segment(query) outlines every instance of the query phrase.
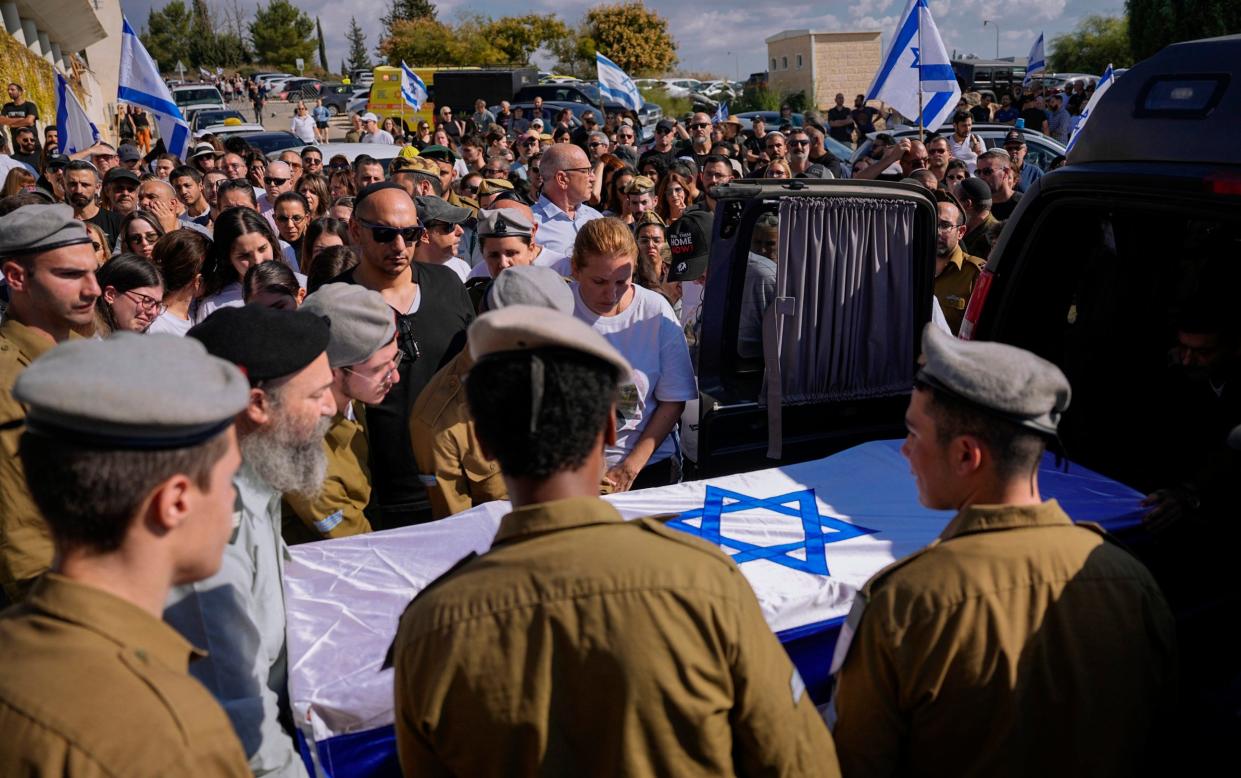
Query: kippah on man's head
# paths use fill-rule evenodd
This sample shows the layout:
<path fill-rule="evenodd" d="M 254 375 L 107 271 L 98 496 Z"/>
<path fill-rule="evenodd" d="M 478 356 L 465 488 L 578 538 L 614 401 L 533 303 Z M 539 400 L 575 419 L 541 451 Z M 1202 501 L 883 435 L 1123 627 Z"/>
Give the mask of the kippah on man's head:
<path fill-rule="evenodd" d="M 255 305 L 220 308 L 188 331 L 188 336 L 201 341 L 210 353 L 232 363 L 243 371 L 252 385 L 293 375 L 307 366 L 327 350 L 330 338 L 330 326 L 328 321 L 310 312 L 281 310 Z"/>

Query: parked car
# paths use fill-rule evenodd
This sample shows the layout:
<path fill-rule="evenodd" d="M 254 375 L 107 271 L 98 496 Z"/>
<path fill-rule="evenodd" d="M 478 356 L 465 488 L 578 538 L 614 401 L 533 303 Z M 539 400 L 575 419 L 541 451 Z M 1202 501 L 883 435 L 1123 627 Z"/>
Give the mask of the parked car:
<path fill-rule="evenodd" d="M 318 95 L 323 83 L 320 79 L 306 78 L 299 78 L 286 81 L 281 96 L 289 102 L 295 103 L 301 100 L 313 101 Z"/>
<path fill-rule="evenodd" d="M 333 142 L 331 143 L 314 144 L 321 152 L 325 165 L 336 155 L 344 155 L 351 164 L 359 156 L 365 153 L 383 164 L 386 171 L 391 161 L 399 155 L 403 147 L 395 144 L 380 144 Z M 276 159 L 284 148 L 263 151 L 269 159 Z M 308 144 L 300 143 L 298 148 L 304 147 Z"/>
<path fill-rule="evenodd" d="M 265 132 L 263 125 L 234 119 L 230 121 L 205 126 L 194 134 L 198 137 L 203 137 L 209 135 L 225 138 L 237 135 L 245 135 L 253 133 Z"/>
<path fill-rule="evenodd" d="M 222 110 L 214 109 L 204 109 L 196 112 L 190 124 L 192 131 L 196 134 L 202 134 L 208 126 L 224 124 L 227 120 L 232 119 L 242 122 L 246 122 L 246 117 L 237 110 L 229 109 Z"/>
<path fill-rule="evenodd" d="M 1035 130 L 1000 124 L 975 124 L 971 133 L 978 135 L 988 149 L 1003 146 L 1005 135 L 1015 129 L 1023 134 L 1027 147 L 1025 163 L 1034 165 L 1040 169 L 1046 171 L 1054 159 L 1065 154 L 1065 146 L 1056 140 Z M 917 138 L 918 132 L 917 127 L 899 127 L 891 130 L 882 131 L 898 140 L 907 137 Z M 874 132 L 851 154 L 850 162 L 854 162 L 862 156 L 869 154 L 873 139 L 880 132 Z M 954 132 L 951 124 L 941 126 L 938 133 L 947 134 Z"/>
<path fill-rule="evenodd" d="M 748 128 L 752 127 L 752 123 L 755 116 L 762 115 L 766 129 L 769 131 L 778 129 L 785 121 L 781 116 L 780 111 L 749 111 L 741 113 L 735 115 L 745 123 L 744 126 Z M 802 126 L 804 119 L 804 115 L 800 113 L 794 113 L 790 115 L 789 120 L 793 126 Z"/>
<path fill-rule="evenodd" d="M 333 117 L 341 113 L 347 113 L 349 102 L 355 94 L 361 91 L 352 86 L 337 82 L 328 82 L 322 84 L 317 97 L 321 97 L 325 106 Z"/>
<path fill-rule="evenodd" d="M 304 141 L 287 131 L 261 131 L 247 128 L 236 131 L 232 128 L 228 128 L 221 131 L 218 136 L 224 138 L 238 136 L 243 137 L 245 141 L 263 154 L 268 155 L 289 149 L 301 149 L 307 145 Z"/>
<path fill-rule="evenodd" d="M 546 101 L 584 103 L 596 108 L 602 104 L 607 111 L 626 114 L 636 119 L 643 141 L 653 138 L 655 125 L 663 117 L 662 108 L 653 103 L 646 102 L 641 110 L 635 113 L 619 103 L 603 100 L 596 84 L 590 82 L 578 81 L 574 82 L 541 84 L 523 88 L 513 98 L 513 102 L 530 102 L 537 96 Z"/>
<path fill-rule="evenodd" d="M 172 88 L 171 93 L 174 102 L 186 120 L 190 121 L 194 112 L 202 110 L 226 110 L 227 106 L 220 91 L 214 86 L 207 84 L 189 84 Z"/>
<path fill-rule="evenodd" d="M 1057 73 L 1042 76 L 1037 79 L 1046 89 L 1059 89 L 1063 91 L 1069 90 L 1080 84 L 1087 89 L 1094 87 L 1099 80 L 1099 76 L 1087 74 L 1073 73 Z"/>

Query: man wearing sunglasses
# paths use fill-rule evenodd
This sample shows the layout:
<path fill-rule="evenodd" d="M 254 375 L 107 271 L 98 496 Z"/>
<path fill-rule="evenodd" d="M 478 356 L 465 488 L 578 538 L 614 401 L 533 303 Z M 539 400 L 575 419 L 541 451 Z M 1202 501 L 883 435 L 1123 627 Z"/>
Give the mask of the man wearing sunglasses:
<path fill-rule="evenodd" d="M 403 187 L 391 182 L 381 182 L 364 188 L 358 195 L 349 228 L 353 247 L 360 257 L 360 264 L 334 279 L 339 282 L 357 284 L 379 293 L 394 313 L 401 359 L 398 378 L 382 402 L 365 407 L 372 491 L 366 515 L 376 530 L 426 521 L 431 517 L 426 488 L 420 480 L 413 458 L 409 430 L 409 408 L 440 365 L 457 354 L 464 343 L 465 329 L 474 317 L 473 307 L 459 277 L 449 267 L 413 261 L 414 252 L 424 233 L 415 203 Z"/>
<path fill-rule="evenodd" d="M 665 118 L 659 121 L 654 130 L 655 136 L 651 147 L 641 155 L 637 169 L 642 170 L 650 158 L 658 158 L 662 160 L 665 169 L 671 166 L 675 159 L 674 147 L 677 125 L 674 120 Z"/>
<path fill-rule="evenodd" d="M 451 268 L 464 283 L 471 269 L 470 265 L 458 256 L 464 231 L 463 225 L 472 215 L 469 209 L 451 205 L 441 197 L 424 195 L 415 198 L 419 219 L 424 229 L 420 240 L 415 248 L 414 257 L 415 262 L 441 265 Z"/>
<path fill-rule="evenodd" d="M 290 544 L 371 532 L 371 526 L 364 513 L 373 492 L 366 464 L 367 437 L 354 408 L 381 403 L 400 379 L 399 366 L 404 357 L 397 344 L 397 330 L 394 313 L 379 293 L 354 284 L 328 283 L 306 298 L 300 309 L 328 319 L 332 324 L 327 354 L 332 376 L 331 390 L 337 409 L 323 441 L 328 466 L 322 487 L 316 495 L 288 493 L 284 496 L 285 519 L 294 516 L 297 522 L 286 521 L 283 534 Z"/>
<path fill-rule="evenodd" d="M 279 160 L 274 160 L 268 164 L 264 179 L 264 193 L 258 199 L 259 211 L 270 219 L 276 199 L 282 194 L 293 190 L 293 172 L 287 163 Z"/>

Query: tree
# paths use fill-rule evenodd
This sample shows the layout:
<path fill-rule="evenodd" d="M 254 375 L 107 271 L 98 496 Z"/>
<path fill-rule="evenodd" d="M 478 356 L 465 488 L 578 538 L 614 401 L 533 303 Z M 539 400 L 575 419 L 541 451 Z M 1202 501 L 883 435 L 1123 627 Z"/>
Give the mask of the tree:
<path fill-rule="evenodd" d="M 326 50 L 326 45 L 320 20 L 317 15 L 315 20 L 318 50 L 319 65 L 325 72 L 329 72 L 329 68 Z"/>
<path fill-rule="evenodd" d="M 1241 4 L 1234 0 L 1127 0 L 1128 30 L 1132 54 L 1135 61 L 1147 58 L 1171 43 L 1225 35 L 1241 32 Z"/>
<path fill-rule="evenodd" d="M 458 65 L 460 44 L 452 28 L 434 19 L 423 18 L 411 20 L 398 20 L 393 23 L 387 36 L 382 39 L 379 49 L 382 56 L 391 64 L 397 64 L 403 61 L 412 66 Z"/>
<path fill-rule="evenodd" d="M 437 18 L 436 6 L 429 0 L 393 0 L 389 13 L 380 19 L 382 23 L 391 35 L 395 22 L 404 21 L 429 20 L 434 22 Z"/>
<path fill-rule="evenodd" d="M 267 6 L 260 6 L 256 9 L 254 21 L 248 26 L 256 57 L 258 61 L 291 69 L 297 59 L 309 60 L 315 49 L 315 41 L 310 37 L 314 30 L 314 21 L 287 0 L 271 0 Z"/>
<path fill-rule="evenodd" d="M 146 49 L 164 71 L 173 71 L 178 61 L 185 62 L 190 59 L 190 37 L 191 17 L 190 12 L 182 0 L 172 0 L 163 9 L 157 10 L 153 8 L 149 12 L 146 28 L 140 37 Z"/>
<path fill-rule="evenodd" d="M 1101 74 L 1110 63 L 1116 67 L 1129 67 L 1133 62 L 1125 19 L 1092 15 L 1082 20 L 1073 32 L 1057 38 L 1052 41 L 1048 63 L 1050 72 L 1071 72 Z"/>
<path fill-rule="evenodd" d="M 586 13 L 583 33 L 594 42 L 593 48 L 607 56 L 631 76 L 662 73 L 671 69 L 677 62 L 676 45 L 670 34 L 667 19 L 648 9 L 638 0 L 630 2 L 595 7 Z"/>
<path fill-rule="evenodd" d="M 348 70 L 342 71 L 345 75 L 355 69 L 368 69 L 372 67 L 372 62 L 366 44 L 366 36 L 356 21 L 355 17 L 351 17 L 349 30 L 346 37 L 349 45 L 349 51 Z"/>
<path fill-rule="evenodd" d="M 557 17 L 532 14 L 518 17 L 503 17 L 486 23 L 484 32 L 488 41 L 501 55 L 505 64 L 528 64 L 535 51 L 544 46 L 548 46 L 569 36 L 570 31 L 567 25 Z"/>

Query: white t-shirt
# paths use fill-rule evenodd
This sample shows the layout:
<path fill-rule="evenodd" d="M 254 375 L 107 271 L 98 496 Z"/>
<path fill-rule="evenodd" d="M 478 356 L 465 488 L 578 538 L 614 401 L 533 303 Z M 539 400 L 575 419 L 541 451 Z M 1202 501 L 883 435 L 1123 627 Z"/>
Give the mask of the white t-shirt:
<path fill-rule="evenodd" d="M 592 312 L 581 300 L 577 284 L 573 284 L 575 299 L 575 315 L 601 334 L 624 355 L 633 367 L 633 384 L 621 387 L 618 408 L 620 419 L 616 444 L 605 448 L 607 467 L 615 466 L 634 448 L 657 402 L 681 402 L 697 398 L 697 388 L 688 348 L 681 326 L 666 299 L 660 294 L 635 285 L 633 302 L 617 316 L 602 317 Z M 648 461 L 648 465 L 663 461 L 677 452 L 676 434 L 669 434 L 658 446 Z"/>
<path fill-rule="evenodd" d="M 200 323 L 216 310 L 225 307 L 241 307 L 245 306 L 241 282 L 235 281 L 222 288 L 218 293 L 199 300 L 193 310 L 191 317 L 193 324 Z M 294 272 L 295 277 L 302 289 L 306 288 L 307 278 L 299 272 Z"/>
<path fill-rule="evenodd" d="M 463 284 L 471 273 L 471 266 L 464 260 L 458 257 L 454 257 L 441 264 L 457 273 Z"/>
<path fill-rule="evenodd" d="M 970 145 L 977 137 L 971 133 L 963 143 L 957 143 L 955 133 L 948 133 L 945 137 L 949 146 L 952 157 L 960 160 L 965 163 L 971 176 L 975 174 L 976 163 L 978 155 Z M 985 148 L 985 144 L 979 143 Z"/>
<path fill-rule="evenodd" d="M 146 332 L 150 334 L 169 334 L 184 337 L 195 323 L 192 317 L 184 320 L 166 310 L 158 316 L 149 327 Z"/>

